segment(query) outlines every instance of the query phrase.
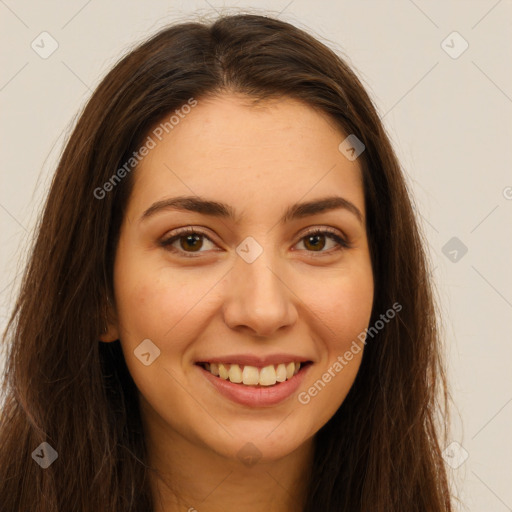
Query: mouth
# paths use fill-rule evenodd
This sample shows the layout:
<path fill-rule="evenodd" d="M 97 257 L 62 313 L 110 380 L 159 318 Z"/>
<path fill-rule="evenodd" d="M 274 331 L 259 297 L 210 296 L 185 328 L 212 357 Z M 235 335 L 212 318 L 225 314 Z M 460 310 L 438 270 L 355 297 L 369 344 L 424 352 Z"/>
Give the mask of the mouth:
<path fill-rule="evenodd" d="M 232 364 L 225 363 L 201 362 L 195 364 L 215 377 L 222 380 L 228 381 L 233 384 L 237 384 L 241 386 L 253 388 L 270 388 L 275 387 L 291 379 L 296 375 L 305 371 L 306 368 L 312 364 L 312 361 L 300 362 L 289 361 L 291 362 L 261 367 L 248 365 Z"/>

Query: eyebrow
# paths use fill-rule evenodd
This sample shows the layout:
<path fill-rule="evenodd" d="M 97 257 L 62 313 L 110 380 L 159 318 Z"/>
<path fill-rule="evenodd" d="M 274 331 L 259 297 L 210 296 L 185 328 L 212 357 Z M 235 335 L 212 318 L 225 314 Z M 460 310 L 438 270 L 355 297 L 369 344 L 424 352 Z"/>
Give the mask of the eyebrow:
<path fill-rule="evenodd" d="M 219 218 L 229 219 L 235 222 L 240 222 L 240 218 L 230 205 L 196 196 L 180 196 L 178 197 L 165 199 L 154 203 L 143 213 L 139 221 L 144 221 L 157 213 L 162 211 L 173 210 L 194 212 Z M 360 210 L 351 202 L 339 196 L 330 196 L 306 202 L 293 204 L 284 213 L 279 222 L 283 224 L 290 221 L 338 209 L 344 209 L 356 216 L 360 223 L 363 223 L 363 216 Z"/>

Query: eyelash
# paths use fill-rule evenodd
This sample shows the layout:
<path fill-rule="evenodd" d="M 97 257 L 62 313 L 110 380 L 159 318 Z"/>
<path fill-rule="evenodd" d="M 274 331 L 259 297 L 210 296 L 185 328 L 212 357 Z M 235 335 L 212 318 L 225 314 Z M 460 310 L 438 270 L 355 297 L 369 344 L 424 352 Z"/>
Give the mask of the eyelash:
<path fill-rule="evenodd" d="M 160 245 L 167 250 L 177 253 L 182 257 L 191 258 L 197 257 L 202 251 L 191 253 L 172 247 L 173 243 L 183 237 L 190 235 L 199 235 L 204 237 L 213 243 L 214 243 L 207 234 L 195 228 L 190 228 L 182 228 L 176 233 L 170 237 L 160 241 Z M 318 253 L 314 251 L 306 251 L 312 253 L 311 256 L 316 257 L 321 257 L 327 254 L 331 254 L 340 250 L 351 248 L 350 242 L 341 237 L 336 230 L 329 228 L 315 228 L 302 236 L 299 242 L 310 236 L 321 235 L 325 235 L 338 244 L 337 248 L 326 251 L 322 251 Z"/>

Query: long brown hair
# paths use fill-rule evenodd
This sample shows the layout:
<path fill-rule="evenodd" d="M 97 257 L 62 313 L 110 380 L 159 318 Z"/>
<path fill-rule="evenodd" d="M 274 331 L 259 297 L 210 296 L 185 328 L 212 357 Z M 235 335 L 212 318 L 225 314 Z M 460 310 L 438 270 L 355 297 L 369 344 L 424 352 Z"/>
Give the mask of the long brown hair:
<path fill-rule="evenodd" d="M 353 71 L 339 56 L 308 34 L 290 24 L 257 14 L 221 17 L 212 24 L 189 22 L 165 28 L 124 57 L 104 78 L 82 112 L 61 156 L 38 227 L 30 258 L 3 342 L 8 350 L 3 386 L 4 399 L 0 425 L 0 503 L 3 511 L 150 511 L 152 507 L 145 447 L 135 385 L 127 369 L 119 342 L 99 343 L 99 336 L 106 324 L 109 300 L 113 302 L 113 263 L 121 223 L 133 181 L 131 172 L 99 198 L 97 192 L 143 143 L 151 127 L 190 100 L 228 91 L 244 93 L 255 101 L 286 96 L 296 98 L 330 115 L 344 134 L 355 134 L 367 148 L 359 158 L 363 173 L 368 235 L 375 282 L 375 291 L 371 325 L 396 301 L 403 307 L 399 315 L 368 342 L 357 378 L 339 410 L 315 436 L 315 454 L 305 511 L 446 512 L 451 510 L 448 486 L 440 448 L 446 402 L 446 383 L 441 363 L 436 311 L 423 244 L 401 168 L 371 100 Z M 31 454 L 44 441 L 57 450 L 58 458 L 43 470 Z"/>

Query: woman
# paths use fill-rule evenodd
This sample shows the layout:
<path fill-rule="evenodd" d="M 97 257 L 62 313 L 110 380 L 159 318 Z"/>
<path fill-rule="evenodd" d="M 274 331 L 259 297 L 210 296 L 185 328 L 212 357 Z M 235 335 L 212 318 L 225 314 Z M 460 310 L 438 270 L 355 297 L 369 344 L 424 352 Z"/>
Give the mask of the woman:
<path fill-rule="evenodd" d="M 155 511 L 159 512 L 236 510 L 253 511 L 451 511 L 437 422 L 447 403 L 433 298 L 423 246 L 399 164 L 368 94 L 346 63 L 310 35 L 280 20 L 252 15 L 220 17 L 213 25 L 186 23 L 166 28 L 123 58 L 104 79 L 91 98 L 67 144 L 54 177 L 20 293 L 5 339 L 9 343 L 0 431 L 0 497 L 4 510 Z"/>

